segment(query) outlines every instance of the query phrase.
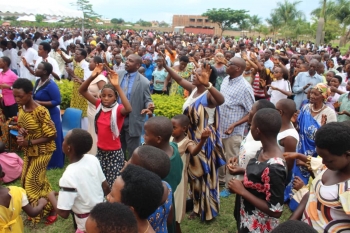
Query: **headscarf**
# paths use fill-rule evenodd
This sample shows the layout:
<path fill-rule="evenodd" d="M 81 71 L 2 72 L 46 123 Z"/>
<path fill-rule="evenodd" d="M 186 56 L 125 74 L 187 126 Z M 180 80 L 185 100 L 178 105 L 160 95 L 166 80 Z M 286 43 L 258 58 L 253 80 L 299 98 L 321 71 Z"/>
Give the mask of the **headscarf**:
<path fill-rule="evenodd" d="M 96 46 L 96 41 L 94 40 L 90 42 L 90 45 Z"/>
<path fill-rule="evenodd" d="M 142 55 L 142 60 L 149 60 L 151 63 L 153 60 L 153 58 L 151 54 L 147 53 L 143 56 Z"/>
<path fill-rule="evenodd" d="M 321 92 L 321 94 L 324 98 L 326 101 L 330 95 L 331 91 L 330 93 L 330 90 L 326 84 L 322 83 L 317 83 L 319 84 L 316 84 L 313 88 Z"/>

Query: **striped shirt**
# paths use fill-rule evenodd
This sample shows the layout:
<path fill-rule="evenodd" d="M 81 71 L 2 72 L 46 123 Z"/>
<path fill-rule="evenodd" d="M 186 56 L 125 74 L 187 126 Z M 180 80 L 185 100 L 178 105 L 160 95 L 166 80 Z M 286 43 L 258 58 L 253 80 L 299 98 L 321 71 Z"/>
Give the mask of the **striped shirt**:
<path fill-rule="evenodd" d="M 251 109 L 254 102 L 254 95 L 252 87 L 244 78 L 243 76 L 231 79 L 227 76 L 222 82 L 220 92 L 224 96 L 225 100 L 224 104 L 220 105 L 220 127 L 222 131 L 222 138 L 226 138 L 230 137 L 234 135 L 239 135 L 243 136 L 246 123 L 240 125 L 234 128 L 234 130 L 229 136 L 223 133 L 228 129 L 231 124 L 238 121 L 248 114 Z"/>

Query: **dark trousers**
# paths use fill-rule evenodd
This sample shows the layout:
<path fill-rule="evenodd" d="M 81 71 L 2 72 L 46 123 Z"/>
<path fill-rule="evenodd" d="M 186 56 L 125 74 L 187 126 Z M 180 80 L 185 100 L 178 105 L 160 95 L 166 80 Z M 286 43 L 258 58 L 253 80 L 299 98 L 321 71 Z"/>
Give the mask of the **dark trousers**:
<path fill-rule="evenodd" d="M 3 113 L 6 119 L 6 120 L 12 117 L 17 116 L 18 110 L 18 106 L 16 102 L 15 104 L 8 106 L 4 106 L 3 109 Z"/>
<path fill-rule="evenodd" d="M 161 90 L 162 91 L 154 90 L 153 89 L 153 94 L 167 94 L 168 96 L 168 93 Z"/>
<path fill-rule="evenodd" d="M 122 128 L 120 135 L 120 139 L 125 159 L 126 160 L 130 159 L 132 155 L 134 150 L 141 145 L 141 136 L 135 137 L 131 137 L 129 133 L 129 127 L 128 125 L 124 125 Z M 127 154 L 128 151 L 128 156 Z"/>
<path fill-rule="evenodd" d="M 233 214 L 236 221 L 237 227 L 237 231 L 239 231 L 240 227 L 240 212 L 241 200 L 241 196 L 236 194 L 236 196 L 234 210 Z"/>

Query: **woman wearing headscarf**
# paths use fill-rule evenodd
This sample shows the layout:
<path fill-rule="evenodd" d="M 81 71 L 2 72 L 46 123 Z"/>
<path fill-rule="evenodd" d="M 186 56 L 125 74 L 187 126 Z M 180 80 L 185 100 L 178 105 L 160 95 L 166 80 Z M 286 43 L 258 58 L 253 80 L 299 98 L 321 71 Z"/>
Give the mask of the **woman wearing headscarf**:
<path fill-rule="evenodd" d="M 152 78 L 152 74 L 155 68 L 153 64 L 153 59 L 151 54 L 147 53 L 143 56 L 142 57 L 142 68 L 143 66 L 145 70 L 144 75 L 150 82 L 150 88 L 151 94 L 153 91 L 153 85 Z"/>
<path fill-rule="evenodd" d="M 318 129 L 323 125 L 332 122 L 336 122 L 337 118 L 334 110 L 327 106 L 325 102 L 330 95 L 330 90 L 327 85 L 323 83 L 319 83 L 310 90 L 310 103 L 303 106 L 298 117 L 299 132 L 300 138 L 299 144 L 296 152 L 306 155 L 305 156 L 317 157 L 316 147 L 315 142 L 315 135 Z M 309 180 L 310 174 L 307 168 L 294 164 L 292 177 L 291 182 L 287 185 L 285 193 L 285 200 L 289 200 L 293 195 L 292 189 L 294 177 L 298 176 L 306 185 Z M 293 212 L 299 204 L 295 202 L 291 199 L 289 206 Z"/>

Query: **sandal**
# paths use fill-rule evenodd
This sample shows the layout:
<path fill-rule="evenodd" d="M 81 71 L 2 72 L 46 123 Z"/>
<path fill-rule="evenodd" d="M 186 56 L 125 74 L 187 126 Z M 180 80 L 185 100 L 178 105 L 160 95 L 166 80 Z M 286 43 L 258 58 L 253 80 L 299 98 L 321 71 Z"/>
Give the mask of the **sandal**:
<path fill-rule="evenodd" d="M 189 220 L 192 220 L 198 217 L 198 214 L 194 212 L 192 212 L 188 217 Z"/>
<path fill-rule="evenodd" d="M 57 215 L 52 215 L 54 216 L 48 216 L 46 219 L 45 225 L 50 225 L 57 221 L 58 217 Z"/>

